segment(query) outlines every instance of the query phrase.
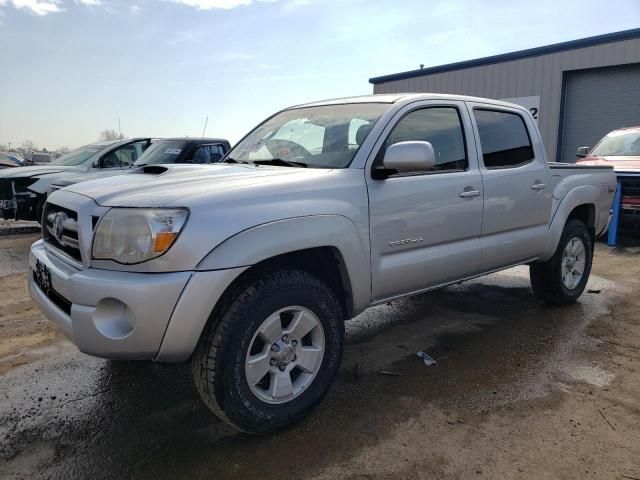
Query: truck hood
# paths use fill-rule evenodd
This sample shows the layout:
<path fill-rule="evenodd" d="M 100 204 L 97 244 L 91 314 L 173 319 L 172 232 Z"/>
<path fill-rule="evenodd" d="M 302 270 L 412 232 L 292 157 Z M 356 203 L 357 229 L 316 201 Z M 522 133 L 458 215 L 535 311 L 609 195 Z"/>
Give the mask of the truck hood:
<path fill-rule="evenodd" d="M 67 187 L 63 189 L 89 197 L 101 206 L 142 207 L 189 206 L 189 198 L 198 197 L 208 197 L 232 190 L 255 190 L 265 186 L 283 182 L 283 189 L 297 180 L 302 181 L 325 175 L 332 170 L 320 169 L 228 164 L 212 164 L 199 166 L 185 165 L 157 165 L 138 168 L 117 176 L 79 183 Z"/>
<path fill-rule="evenodd" d="M 589 156 L 577 161 L 576 163 L 582 165 L 602 165 L 613 166 L 616 171 L 635 171 L 640 172 L 640 157 L 636 156 Z"/>
<path fill-rule="evenodd" d="M 25 178 L 44 175 L 61 173 L 67 171 L 81 171 L 76 167 L 51 165 L 53 166 L 36 166 L 18 167 L 3 171 L 0 175 L 0 178 Z"/>

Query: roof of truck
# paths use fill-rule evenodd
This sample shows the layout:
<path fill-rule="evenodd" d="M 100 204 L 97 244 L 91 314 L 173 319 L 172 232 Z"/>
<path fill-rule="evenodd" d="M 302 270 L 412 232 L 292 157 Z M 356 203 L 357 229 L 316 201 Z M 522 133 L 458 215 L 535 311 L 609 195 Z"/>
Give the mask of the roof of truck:
<path fill-rule="evenodd" d="M 198 143 L 228 143 L 228 140 L 220 138 L 198 137 L 173 137 L 169 138 L 162 138 L 157 141 L 184 141 Z"/>
<path fill-rule="evenodd" d="M 501 105 L 513 107 L 515 104 L 498 100 L 470 96 L 435 93 L 400 93 L 396 94 L 378 94 L 328 99 L 294 106 L 289 108 L 300 108 L 314 106 L 349 104 L 366 103 L 386 103 L 390 104 L 402 101 L 411 101 L 435 99 L 439 99 L 463 101 Z"/>

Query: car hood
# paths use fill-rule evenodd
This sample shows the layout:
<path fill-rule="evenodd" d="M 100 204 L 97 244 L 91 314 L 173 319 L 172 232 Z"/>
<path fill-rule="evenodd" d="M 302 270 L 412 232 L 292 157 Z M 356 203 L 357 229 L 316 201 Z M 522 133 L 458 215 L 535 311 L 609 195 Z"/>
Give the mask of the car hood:
<path fill-rule="evenodd" d="M 602 165 L 613 166 L 616 171 L 640 171 L 640 157 L 636 156 L 589 156 L 577 161 L 578 164 L 583 165 Z"/>
<path fill-rule="evenodd" d="M 62 176 L 53 182 L 53 186 L 60 188 L 78 183 L 121 175 L 128 173 L 128 170 L 114 170 L 108 169 L 106 170 L 88 173 L 82 173 Z"/>
<path fill-rule="evenodd" d="M 1 173 L 0 178 L 21 178 L 38 176 L 59 173 L 71 170 L 80 171 L 77 167 L 52 165 L 50 166 L 35 166 L 17 167 L 6 170 Z"/>
<path fill-rule="evenodd" d="M 92 198 L 101 206 L 141 207 L 188 206 L 198 198 L 205 201 L 210 201 L 211 197 L 232 191 L 245 190 L 250 191 L 281 183 L 283 190 L 297 181 L 305 181 L 325 175 L 332 170 L 321 169 L 226 164 L 213 164 L 200 166 L 178 165 L 157 165 L 135 169 L 118 176 L 74 184 L 63 189 Z"/>

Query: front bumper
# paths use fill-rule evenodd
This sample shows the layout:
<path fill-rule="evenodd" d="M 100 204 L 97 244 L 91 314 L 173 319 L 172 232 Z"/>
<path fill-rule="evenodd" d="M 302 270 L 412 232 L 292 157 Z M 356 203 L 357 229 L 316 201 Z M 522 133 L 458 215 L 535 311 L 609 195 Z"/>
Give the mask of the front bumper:
<path fill-rule="evenodd" d="M 32 245 L 29 260 L 28 282 L 31 296 L 47 318 L 59 327 L 62 331 L 82 352 L 96 356 L 115 359 L 142 359 L 174 362 L 186 360 L 193 351 L 215 303 L 230 283 L 242 269 L 202 272 L 141 273 L 88 269 L 80 270 L 62 260 L 40 240 Z M 50 289 L 47 293 L 35 282 L 36 263 L 46 266 L 50 276 Z"/>

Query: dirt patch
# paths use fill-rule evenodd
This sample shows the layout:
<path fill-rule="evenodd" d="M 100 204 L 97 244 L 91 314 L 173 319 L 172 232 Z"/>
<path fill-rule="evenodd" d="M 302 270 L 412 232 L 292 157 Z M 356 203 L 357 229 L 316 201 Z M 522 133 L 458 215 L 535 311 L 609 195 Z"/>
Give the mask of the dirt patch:
<path fill-rule="evenodd" d="M 432 396 L 424 395 L 426 403 L 410 396 L 400 397 L 408 380 L 391 378 L 386 382 L 395 382 L 399 398 L 387 404 L 387 415 L 375 418 L 376 426 L 366 433 L 384 432 L 363 448 L 349 449 L 348 445 L 341 444 L 343 461 L 321 468 L 314 479 L 413 479 L 430 478 L 453 479 L 484 478 L 551 479 L 603 479 L 640 478 L 640 288 L 640 257 L 623 250 L 610 249 L 599 244 L 593 272 L 614 281 L 605 285 L 589 286 L 600 293 L 586 294 L 581 301 L 594 302 L 602 310 L 585 323 L 577 321 L 566 330 L 574 335 L 568 346 L 563 340 L 550 352 L 535 346 L 534 338 L 520 345 L 524 355 L 518 358 L 510 345 L 494 335 L 491 349 L 505 348 L 506 355 L 495 355 L 493 373 L 487 372 L 485 358 L 476 356 L 473 365 L 458 364 L 451 370 L 447 361 L 435 368 L 445 368 L 454 379 L 455 388 L 444 389 Z M 505 392 L 513 388 L 522 395 L 530 381 L 516 381 L 516 377 L 535 378 L 534 384 L 547 387 L 548 394 L 513 401 Z M 439 372 L 428 376 L 433 388 L 440 387 Z M 473 402 L 460 401 L 463 390 L 472 391 Z M 398 409 L 415 412 L 407 419 L 399 419 Z M 465 369 L 475 373 L 460 383 L 460 371 Z M 498 400 L 492 406 L 481 398 L 492 396 Z M 503 370 L 504 362 L 510 357 L 516 361 Z M 512 297 L 501 314 L 508 315 L 509 303 L 518 301 Z M 550 327 L 549 332 L 556 336 L 564 331 Z M 559 365 L 545 366 L 545 357 Z M 527 302 L 522 302 L 522 314 L 526 316 Z M 577 315 L 590 314 L 589 308 Z M 567 321 L 558 316 L 552 321 Z M 563 355 L 556 354 L 567 346 Z M 420 373 L 412 371 L 412 379 Z"/>
<path fill-rule="evenodd" d="M 15 236 L 0 237 L 0 375 L 17 366 L 28 363 L 41 356 L 39 349 L 63 338 L 42 315 L 30 298 L 25 273 L 28 267 L 28 253 L 30 245 L 37 239 L 37 235 L 19 235 Z"/>

